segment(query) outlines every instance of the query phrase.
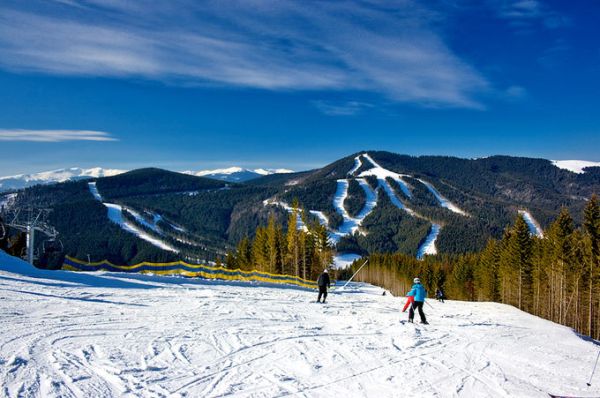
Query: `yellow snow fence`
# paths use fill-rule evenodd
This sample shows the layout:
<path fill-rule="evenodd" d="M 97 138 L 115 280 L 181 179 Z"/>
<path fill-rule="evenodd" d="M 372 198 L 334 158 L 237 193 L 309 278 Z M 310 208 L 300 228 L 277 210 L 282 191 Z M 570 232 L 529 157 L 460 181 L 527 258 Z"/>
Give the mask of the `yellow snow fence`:
<path fill-rule="evenodd" d="M 162 275 L 179 275 L 187 277 L 197 277 L 207 279 L 212 279 L 242 281 L 252 281 L 279 284 L 294 285 L 306 288 L 317 288 L 316 282 L 289 275 L 275 274 L 253 270 L 254 271 L 246 271 L 239 269 L 226 269 L 228 268 L 196 264 L 191 264 L 181 261 L 162 263 L 154 263 L 144 262 L 133 265 L 115 265 L 106 260 L 88 263 L 68 256 L 66 256 L 62 266 L 62 270 L 91 272 L 96 271 L 121 272 L 132 273 L 144 273 Z"/>

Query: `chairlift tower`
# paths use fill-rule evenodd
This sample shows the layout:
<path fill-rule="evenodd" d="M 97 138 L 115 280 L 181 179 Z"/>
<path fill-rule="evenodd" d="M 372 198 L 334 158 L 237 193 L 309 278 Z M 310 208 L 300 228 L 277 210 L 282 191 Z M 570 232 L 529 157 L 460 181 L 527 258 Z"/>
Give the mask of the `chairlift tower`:
<path fill-rule="evenodd" d="M 58 235 L 58 231 L 48 223 L 48 216 L 52 210 L 45 208 L 27 208 L 23 209 L 17 209 L 14 213 L 11 220 L 8 225 L 18 230 L 26 232 L 26 252 L 27 262 L 33 265 L 34 261 L 35 239 L 35 235 L 36 231 L 40 232 L 47 236 L 51 239 L 55 239 Z"/>

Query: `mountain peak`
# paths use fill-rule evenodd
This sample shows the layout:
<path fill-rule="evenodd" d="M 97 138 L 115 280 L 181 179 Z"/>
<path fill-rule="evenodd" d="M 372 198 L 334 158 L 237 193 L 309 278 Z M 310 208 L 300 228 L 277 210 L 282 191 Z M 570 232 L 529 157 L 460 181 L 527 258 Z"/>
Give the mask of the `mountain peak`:
<path fill-rule="evenodd" d="M 22 174 L 4 177 L 0 177 L 0 192 L 5 191 L 23 189 L 34 185 L 60 183 L 61 182 L 85 179 L 114 176 L 126 172 L 126 170 L 114 169 L 110 169 L 99 167 L 88 168 L 86 169 L 78 167 L 71 167 L 69 168 L 62 168 L 43 172 L 27 174 Z"/>
<path fill-rule="evenodd" d="M 267 169 L 263 168 L 253 169 L 244 168 L 237 166 L 221 169 L 195 171 L 184 171 L 185 174 L 189 174 L 197 176 L 207 177 L 232 182 L 243 182 L 263 176 L 284 173 L 291 173 L 294 171 L 287 169 Z"/>

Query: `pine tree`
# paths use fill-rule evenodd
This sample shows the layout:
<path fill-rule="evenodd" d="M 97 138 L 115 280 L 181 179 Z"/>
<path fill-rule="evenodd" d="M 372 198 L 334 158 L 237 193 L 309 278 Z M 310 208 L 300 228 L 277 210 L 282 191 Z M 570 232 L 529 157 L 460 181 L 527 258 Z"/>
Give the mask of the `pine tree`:
<path fill-rule="evenodd" d="M 238 244 L 236 249 L 237 253 L 236 266 L 243 270 L 251 270 L 253 266 L 252 255 L 252 251 L 250 241 L 248 237 L 244 237 Z"/>
<path fill-rule="evenodd" d="M 511 267 L 517 271 L 518 291 L 518 309 L 530 310 L 533 299 L 532 289 L 533 285 L 532 274 L 532 240 L 529 228 L 522 215 L 519 215 L 516 220 L 507 246 L 508 254 L 508 260 L 512 263 Z"/>
<path fill-rule="evenodd" d="M 499 247 L 494 239 L 490 239 L 480 257 L 480 262 L 477 273 L 478 287 L 482 292 L 483 297 L 485 300 L 496 301 L 500 301 L 499 258 Z"/>
<path fill-rule="evenodd" d="M 274 215 L 270 215 L 266 232 L 267 234 L 267 240 L 269 263 L 268 272 L 272 273 L 276 273 L 280 272 L 281 266 L 282 261 L 281 254 L 280 226 L 276 223 Z"/>
<path fill-rule="evenodd" d="M 252 259 L 253 267 L 258 270 L 263 271 L 267 271 L 269 266 L 269 256 L 267 234 L 265 227 L 260 227 L 256 230 L 256 234 L 252 246 Z"/>
<path fill-rule="evenodd" d="M 584 226 L 585 232 L 589 239 L 591 254 L 589 262 L 588 287 L 588 293 L 589 297 L 588 306 L 588 334 L 596 339 L 599 334 L 594 321 L 596 315 L 594 312 L 594 304 L 593 300 L 596 287 L 596 282 L 599 265 L 600 253 L 600 206 L 597 195 L 593 195 L 586 207 L 584 211 Z"/>
<path fill-rule="evenodd" d="M 563 207 L 557 218 L 550 228 L 548 235 L 548 242 L 551 253 L 550 258 L 552 262 L 554 278 L 553 284 L 555 313 L 559 322 L 564 324 L 566 319 L 567 313 L 566 311 L 569 281 L 568 275 L 570 268 L 573 248 L 571 240 L 571 236 L 574 231 L 574 223 L 567 209 Z"/>
<path fill-rule="evenodd" d="M 289 215 L 288 220 L 288 228 L 286 240 L 287 242 L 288 259 L 289 269 L 288 273 L 295 275 L 299 275 L 299 259 L 300 255 L 298 243 L 298 207 L 293 207 Z M 297 206 L 297 200 L 295 200 L 293 205 Z"/>

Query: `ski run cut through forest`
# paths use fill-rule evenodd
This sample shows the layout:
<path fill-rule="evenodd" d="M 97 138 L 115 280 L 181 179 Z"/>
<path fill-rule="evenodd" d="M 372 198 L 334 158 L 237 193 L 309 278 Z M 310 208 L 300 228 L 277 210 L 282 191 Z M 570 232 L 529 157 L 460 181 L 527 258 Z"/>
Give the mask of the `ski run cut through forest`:
<path fill-rule="evenodd" d="M 425 308 L 430 325 L 403 323 L 407 315 L 400 312 L 404 301 L 368 284 L 352 283 L 344 290 L 339 283 L 329 295 L 327 304 L 316 304 L 316 291 L 256 284 L 117 273 L 81 273 L 39 270 L 0 251 L 0 395 L 7 397 L 290 397 L 547 397 L 549 392 L 560 396 L 599 397 L 600 374 L 587 383 L 599 348 L 570 329 L 531 315 L 507 305 L 482 302 L 432 301 Z"/>

